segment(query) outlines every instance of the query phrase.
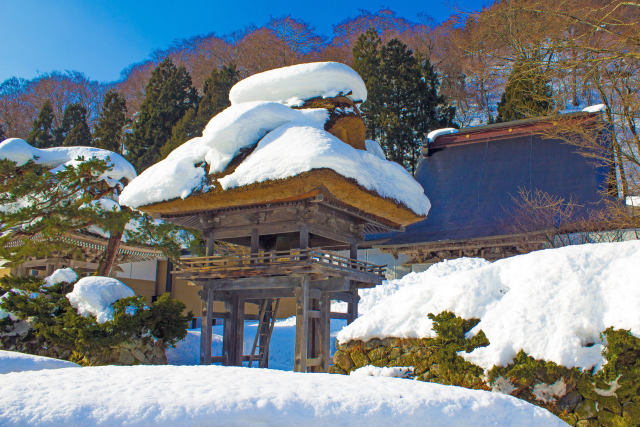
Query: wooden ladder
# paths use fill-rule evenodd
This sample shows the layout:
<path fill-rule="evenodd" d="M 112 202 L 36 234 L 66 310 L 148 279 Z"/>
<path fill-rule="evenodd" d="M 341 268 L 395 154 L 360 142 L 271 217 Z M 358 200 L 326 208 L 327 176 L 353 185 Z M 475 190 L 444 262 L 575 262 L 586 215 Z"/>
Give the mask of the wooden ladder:
<path fill-rule="evenodd" d="M 248 367 L 251 367 L 253 360 L 258 360 L 260 368 L 268 368 L 269 344 L 273 331 L 279 306 L 280 298 L 274 299 L 265 299 L 261 301 L 258 319 L 259 321 L 251 352 L 248 361 Z M 258 349 L 258 354 L 255 353 Z"/>

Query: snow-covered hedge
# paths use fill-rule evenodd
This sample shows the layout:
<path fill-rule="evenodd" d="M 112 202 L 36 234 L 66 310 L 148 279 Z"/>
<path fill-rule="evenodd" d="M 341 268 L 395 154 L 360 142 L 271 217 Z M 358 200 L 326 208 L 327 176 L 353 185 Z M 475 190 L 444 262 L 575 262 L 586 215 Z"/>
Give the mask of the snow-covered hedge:
<path fill-rule="evenodd" d="M 183 315 L 185 305 L 165 294 L 149 307 L 142 297 L 136 297 L 131 289 L 114 278 L 91 276 L 78 280 L 74 271 L 57 271 L 47 279 L 5 277 L 0 279 L 0 309 L 8 314 L 0 322 L 0 349 L 12 350 L 70 360 L 86 365 L 166 363 L 165 348 L 184 338 L 191 315 Z"/>

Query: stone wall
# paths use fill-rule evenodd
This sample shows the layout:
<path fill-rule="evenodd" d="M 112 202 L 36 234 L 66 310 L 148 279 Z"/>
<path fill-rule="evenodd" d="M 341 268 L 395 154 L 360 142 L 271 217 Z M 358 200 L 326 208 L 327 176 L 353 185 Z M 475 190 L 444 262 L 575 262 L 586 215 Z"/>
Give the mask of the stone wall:
<path fill-rule="evenodd" d="M 574 369 L 568 369 L 550 362 L 535 360 L 521 351 L 510 366 L 492 369 L 486 376 L 481 368 L 466 361 L 455 352 L 465 350 L 463 341 L 454 342 L 438 338 L 416 339 L 389 338 L 337 343 L 336 350 L 330 372 L 344 374 L 367 365 L 383 367 L 402 366 L 414 366 L 413 378 L 417 380 L 462 386 L 469 388 L 490 390 L 512 395 L 549 410 L 573 426 L 640 426 L 640 350 L 640 340 L 629 336 L 628 331 L 619 331 L 618 334 L 628 334 L 625 339 L 633 341 L 633 346 L 620 351 L 616 357 L 607 354 L 608 362 L 604 369 L 595 374 Z"/>

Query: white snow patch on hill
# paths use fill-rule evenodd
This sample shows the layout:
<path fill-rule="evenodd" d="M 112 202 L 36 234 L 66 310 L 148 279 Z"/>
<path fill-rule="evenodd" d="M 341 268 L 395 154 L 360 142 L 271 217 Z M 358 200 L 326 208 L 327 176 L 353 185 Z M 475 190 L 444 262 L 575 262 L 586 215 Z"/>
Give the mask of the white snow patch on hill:
<path fill-rule="evenodd" d="M 361 77 L 347 65 L 335 62 L 318 62 L 314 63 L 300 64 L 267 71 L 253 75 L 239 82 L 231 88 L 229 98 L 232 104 L 261 100 L 279 102 L 289 106 L 300 106 L 306 100 L 317 97 L 334 97 L 340 94 L 346 95 L 354 101 L 364 102 L 367 97 L 366 87 Z"/>
<path fill-rule="evenodd" d="M 135 296 L 133 290 L 120 281 L 114 278 L 97 276 L 91 276 L 80 279 L 74 286 L 73 291 L 67 294 L 66 296 L 72 306 L 77 309 L 79 314 L 85 316 L 92 315 L 96 317 L 98 323 L 103 323 L 113 318 L 113 309 L 112 304 L 118 300 L 123 298 Z"/>
<path fill-rule="evenodd" d="M 161 426 L 194 425 L 241 426 L 253 425 L 270 426 L 347 426 L 352 425 L 387 426 L 391 424 L 409 426 L 439 425 L 456 426 L 478 425 L 523 426 L 558 426 L 566 424 L 547 411 L 519 399 L 501 394 L 396 378 L 356 377 L 326 374 L 303 374 L 269 370 L 211 366 L 109 366 L 16 373 L 3 376 L 0 392 L 0 425 L 104 425 Z"/>
<path fill-rule="evenodd" d="M 5 374 L 13 372 L 36 371 L 47 369 L 54 369 L 74 367 L 79 367 L 79 365 L 68 361 L 51 358 L 16 352 L 0 350 L 0 374 Z M 4 385 L 4 378 L 0 382 Z M 2 392 L 2 388 L 0 388 L 0 395 Z M 0 414 L 2 411 L 0 408 Z"/>
<path fill-rule="evenodd" d="M 103 173 L 100 178 L 106 180 L 113 186 L 115 182 L 125 178 L 131 182 L 137 175 L 135 169 L 125 158 L 118 154 L 107 150 L 90 147 L 56 147 L 44 149 L 35 148 L 25 141 L 18 138 L 9 138 L 0 143 L 0 159 L 6 159 L 14 161 L 20 166 L 32 161 L 52 169 L 54 173 L 62 169 L 66 166 L 76 166 L 82 162 L 78 158 L 84 158 L 84 162 L 93 159 L 103 160 L 112 168 Z"/>
<path fill-rule="evenodd" d="M 460 354 L 466 359 L 486 369 L 499 365 L 503 366 L 509 363 L 520 349 L 535 358 L 553 361 L 564 366 L 588 369 L 601 366 L 603 343 L 599 334 L 609 327 L 631 330 L 635 336 L 640 336 L 640 317 L 637 309 L 640 305 L 640 289 L 637 285 L 638 277 L 637 263 L 640 258 L 640 241 L 590 244 L 538 251 L 497 261 L 490 264 L 479 263 L 478 267 L 454 271 L 441 276 L 436 273 L 443 265 L 436 264 L 424 272 L 407 276 L 397 292 L 377 302 L 375 307 L 339 332 L 338 341 L 391 337 L 408 338 L 433 337 L 432 322 L 427 317 L 428 312 L 436 314 L 446 310 L 467 319 L 478 318 L 481 322 L 469 333 L 470 337 L 482 329 L 491 345 Z"/>

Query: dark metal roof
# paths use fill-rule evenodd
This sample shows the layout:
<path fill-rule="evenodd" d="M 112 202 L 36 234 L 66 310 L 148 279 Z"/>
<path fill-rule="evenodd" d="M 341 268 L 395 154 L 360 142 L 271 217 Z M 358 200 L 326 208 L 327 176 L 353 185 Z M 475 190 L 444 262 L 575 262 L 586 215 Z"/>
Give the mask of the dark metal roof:
<path fill-rule="evenodd" d="M 576 147 L 558 138 L 543 137 L 536 131 L 544 119 L 549 124 L 549 118 L 492 125 L 463 131 L 459 134 L 441 136 L 432 143 L 426 156 L 421 159 L 414 178 L 422 185 L 432 204 L 431 210 L 425 220 L 407 227 L 405 231 L 384 236 L 378 235 L 369 237 L 377 240 L 383 237 L 391 237 L 377 242 L 381 246 L 411 245 L 454 240 L 474 239 L 513 233 L 508 227 L 509 217 L 513 216 L 516 206 L 513 198 L 518 196 L 519 189 L 538 190 L 578 203 L 585 209 L 600 205 L 602 198 L 602 191 L 606 185 L 608 168 L 596 165 L 595 161 L 576 152 Z M 605 128 L 601 127 L 600 138 L 609 138 Z M 569 117 L 588 118 L 594 115 L 578 114 Z"/>

